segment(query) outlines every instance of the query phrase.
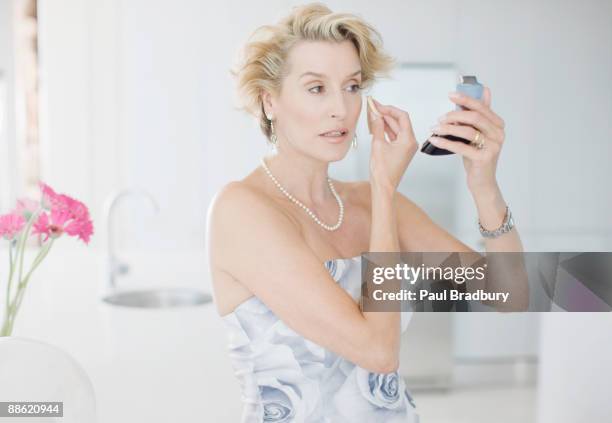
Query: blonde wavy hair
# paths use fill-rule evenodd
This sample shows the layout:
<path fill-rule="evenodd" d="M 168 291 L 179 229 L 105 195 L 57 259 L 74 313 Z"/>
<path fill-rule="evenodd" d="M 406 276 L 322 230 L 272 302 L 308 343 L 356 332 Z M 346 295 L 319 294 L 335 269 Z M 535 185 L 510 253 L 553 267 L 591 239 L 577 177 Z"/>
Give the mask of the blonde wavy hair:
<path fill-rule="evenodd" d="M 301 40 L 340 42 L 347 40 L 352 41 L 358 52 L 362 73 L 362 88 L 368 89 L 381 74 L 387 76 L 396 64 L 392 57 L 385 53 L 382 47 L 382 37 L 372 26 L 356 15 L 347 13 L 335 13 L 321 3 L 312 3 L 294 7 L 289 15 L 283 18 L 277 24 L 260 26 L 252 33 L 242 51 L 239 64 L 230 71 L 237 81 L 237 93 L 242 104 L 238 107 L 259 119 L 260 129 L 269 140 L 271 133 L 270 121 L 266 118 L 263 107 L 262 95 L 264 90 L 274 94 L 280 93 L 282 81 L 287 71 L 285 64 L 288 53 L 292 46 Z"/>

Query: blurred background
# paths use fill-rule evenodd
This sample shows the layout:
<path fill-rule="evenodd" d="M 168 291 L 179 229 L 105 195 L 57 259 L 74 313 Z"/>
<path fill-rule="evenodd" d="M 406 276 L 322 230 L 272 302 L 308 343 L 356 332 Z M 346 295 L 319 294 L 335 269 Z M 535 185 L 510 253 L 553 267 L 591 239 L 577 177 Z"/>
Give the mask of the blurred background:
<path fill-rule="evenodd" d="M 39 179 L 89 205 L 96 231 L 87 249 L 74 242 L 59 243 L 36 277 L 23 304 L 14 333 L 48 341 L 65 349 L 82 364 L 94 384 L 100 422 L 239 421 L 240 391 L 225 350 L 225 331 L 211 303 L 190 307 L 120 307 L 101 300 L 113 288 L 109 281 L 109 236 L 114 238 L 114 253 L 127 265 L 114 288 L 188 287 L 210 292 L 205 242 L 206 212 L 214 194 L 227 182 L 245 177 L 269 150 L 254 118 L 238 111 L 230 70 L 242 45 L 256 27 L 276 21 L 301 2 L 285 1 L 105 0 L 0 0 L 0 213 L 9 212 L 17 197 L 37 195 Z M 506 141 L 498 165 L 498 182 L 512 211 L 526 251 L 612 251 L 612 2 L 606 0 L 388 1 L 325 1 L 332 10 L 359 14 L 381 32 L 387 51 L 401 62 L 391 79 L 381 81 L 368 94 L 409 111 L 420 144 L 439 115 L 455 107 L 447 98 L 461 75 L 474 75 L 492 90 L 492 109 L 506 121 Z M 401 368 L 424 422 L 611 422 L 612 319 L 605 313 L 417 313 L 403 339 Z M 418 153 L 399 187 L 437 222 L 474 249 L 482 250 L 475 207 L 467 190 L 463 165 L 457 155 L 433 157 Z M 345 180 L 366 180 L 369 141 L 364 119 L 359 120 L 359 148 L 329 168 L 332 176 Z M 159 206 L 158 213 L 142 195 L 124 195 L 110 207 L 113 196 L 125 188 L 147 191 Z"/>

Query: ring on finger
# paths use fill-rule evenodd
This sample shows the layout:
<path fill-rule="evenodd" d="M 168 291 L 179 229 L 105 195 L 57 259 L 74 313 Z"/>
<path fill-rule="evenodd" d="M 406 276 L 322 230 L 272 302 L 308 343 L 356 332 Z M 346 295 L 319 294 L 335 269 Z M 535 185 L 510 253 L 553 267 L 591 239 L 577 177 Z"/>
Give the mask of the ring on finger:
<path fill-rule="evenodd" d="M 482 136 L 482 133 L 478 130 L 476 130 L 476 135 L 474 139 L 471 143 L 471 145 L 475 145 L 477 147 L 475 148 L 482 149 L 484 146 L 484 136 Z M 480 139 L 480 143 L 479 141 Z"/>
<path fill-rule="evenodd" d="M 478 149 L 483 149 L 485 142 L 485 138 L 486 137 L 482 136 L 480 142 L 477 146 Z"/>

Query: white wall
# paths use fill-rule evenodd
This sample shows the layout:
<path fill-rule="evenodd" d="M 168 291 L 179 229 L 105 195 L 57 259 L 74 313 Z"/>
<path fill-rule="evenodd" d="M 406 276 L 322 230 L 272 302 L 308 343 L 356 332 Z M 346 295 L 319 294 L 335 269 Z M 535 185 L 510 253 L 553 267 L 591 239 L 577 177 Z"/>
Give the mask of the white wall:
<path fill-rule="evenodd" d="M 104 240 L 102 210 L 104 199 L 114 189 L 133 186 L 146 188 L 159 200 L 161 214 L 153 219 L 141 199 L 130 200 L 132 205 L 122 205 L 118 222 L 127 246 L 139 249 L 152 244 L 158 248 L 204 248 L 203 236 L 206 188 L 204 158 L 206 146 L 203 131 L 208 122 L 206 100 L 210 101 L 206 86 L 214 81 L 208 76 L 205 40 L 211 40 L 204 32 L 209 26 L 200 24 L 207 14 L 202 2 L 173 3 L 173 8 L 162 2 L 88 2 L 65 0 L 59 2 L 40 2 L 43 111 L 46 130 L 43 135 L 44 160 L 43 175 L 48 182 L 86 201 L 91 207 L 97 231 L 92 241 L 93 248 L 100 246 Z M 145 220 L 134 217 L 134 213 L 143 213 Z"/>
<path fill-rule="evenodd" d="M 530 144 L 528 157 L 533 176 L 530 180 L 529 195 L 532 219 L 532 235 L 542 247 L 570 251 L 612 251 L 612 191 L 605 186 L 612 178 L 609 162 L 612 155 L 612 120 L 612 24 L 612 2 L 592 0 L 578 4 L 570 1 L 535 2 L 534 17 L 538 23 L 538 36 L 535 40 L 534 50 L 537 60 L 533 70 L 535 76 L 535 124 L 532 129 L 535 141 Z"/>
<path fill-rule="evenodd" d="M 541 359 L 539 369 L 538 404 L 538 423 L 567 423 L 580 421 L 598 423 L 608 423 L 612 414 L 612 403 L 609 398 L 612 387 L 612 317 L 611 313 L 542 313 Z"/>
<path fill-rule="evenodd" d="M 6 212 L 13 206 L 15 194 L 12 182 L 16 179 L 16 169 L 11 158 L 15 156 L 15 109 L 14 86 L 14 63 L 13 44 L 14 40 L 12 19 L 13 15 L 12 3 L 8 1 L 1 1 L 0 6 L 0 213 Z"/>

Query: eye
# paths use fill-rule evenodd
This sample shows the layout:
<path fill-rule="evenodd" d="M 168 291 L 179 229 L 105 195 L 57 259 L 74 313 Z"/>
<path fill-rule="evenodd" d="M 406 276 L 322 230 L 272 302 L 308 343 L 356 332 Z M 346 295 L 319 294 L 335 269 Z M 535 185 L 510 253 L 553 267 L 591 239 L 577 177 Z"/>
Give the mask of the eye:
<path fill-rule="evenodd" d="M 360 84 L 355 84 L 351 85 L 351 88 L 353 88 L 352 92 L 359 92 L 362 88 Z"/>
<path fill-rule="evenodd" d="M 363 87 L 359 84 L 352 84 L 349 91 L 354 93 L 359 92 L 362 88 Z M 315 86 L 309 89 L 308 91 L 314 94 L 318 94 L 321 93 L 320 87 L 322 90 L 323 86 L 319 85 L 320 86 Z M 318 91 L 313 91 L 313 90 L 317 90 Z"/>

